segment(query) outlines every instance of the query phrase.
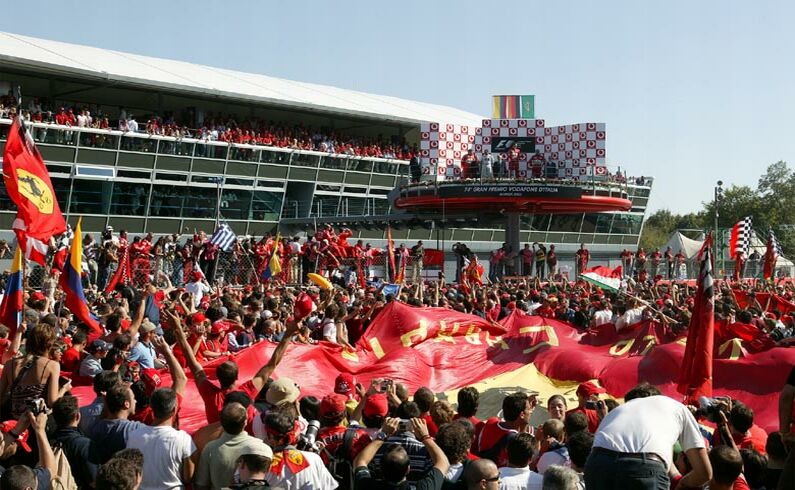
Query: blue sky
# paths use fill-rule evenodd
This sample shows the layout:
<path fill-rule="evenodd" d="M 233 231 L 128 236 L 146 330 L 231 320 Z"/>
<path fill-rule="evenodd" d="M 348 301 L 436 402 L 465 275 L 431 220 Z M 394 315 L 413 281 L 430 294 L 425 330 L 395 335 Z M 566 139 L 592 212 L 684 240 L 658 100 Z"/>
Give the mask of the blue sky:
<path fill-rule="evenodd" d="M 795 16 L 795 2 L 683 1 L 654 2 L 638 0 L 614 1 L 397 1 L 276 2 L 256 1 L 33 1 L 15 3 L 15 11 L 0 18 L 0 29 L 21 34 L 277 76 L 449 105 L 489 116 L 491 94 L 536 94 L 536 114 L 553 124 L 593 121 L 606 122 L 608 165 L 621 165 L 632 175 L 651 175 L 657 178 L 650 208 L 686 212 L 699 209 L 702 201 L 710 199 L 715 181 L 754 185 L 768 164 L 783 159 L 795 165 L 795 140 L 792 136 L 795 107 L 792 20 Z"/>

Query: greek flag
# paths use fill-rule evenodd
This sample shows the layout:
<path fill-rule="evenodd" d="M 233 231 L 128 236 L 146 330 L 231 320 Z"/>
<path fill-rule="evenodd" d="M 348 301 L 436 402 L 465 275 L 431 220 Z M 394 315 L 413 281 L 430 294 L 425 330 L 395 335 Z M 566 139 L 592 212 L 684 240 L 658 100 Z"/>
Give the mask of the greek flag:
<path fill-rule="evenodd" d="M 215 231 L 209 241 L 225 252 L 229 252 L 231 249 L 237 238 L 235 234 L 229 225 L 223 222 Z"/>

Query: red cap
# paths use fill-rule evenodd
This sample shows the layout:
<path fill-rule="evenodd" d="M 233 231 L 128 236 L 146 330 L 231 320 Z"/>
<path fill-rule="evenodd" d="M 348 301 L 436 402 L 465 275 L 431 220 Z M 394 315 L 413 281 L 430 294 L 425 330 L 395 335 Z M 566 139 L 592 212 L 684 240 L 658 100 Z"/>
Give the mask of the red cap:
<path fill-rule="evenodd" d="M 158 370 L 153 368 L 147 368 L 142 370 L 141 377 L 144 383 L 147 395 L 150 396 L 162 383 L 162 381 Z"/>
<path fill-rule="evenodd" d="M 46 299 L 45 295 L 41 292 L 40 291 L 36 291 L 31 294 L 30 298 L 33 300 L 38 301 L 44 300 Z"/>
<path fill-rule="evenodd" d="M 386 394 L 382 393 L 376 393 L 366 399 L 364 408 L 363 409 L 363 415 L 369 417 L 380 416 L 385 417 L 388 413 L 388 402 Z"/>
<path fill-rule="evenodd" d="M 202 313 L 201 312 L 197 312 L 192 315 L 191 320 L 192 325 L 196 325 L 196 324 L 204 322 L 206 320 L 206 316 Z"/>
<path fill-rule="evenodd" d="M 334 392 L 338 394 L 347 395 L 354 393 L 355 380 L 352 374 L 348 373 L 342 373 L 337 376 L 335 381 L 335 385 Z"/>
<path fill-rule="evenodd" d="M 25 430 L 22 434 L 20 434 L 17 440 L 18 444 L 27 452 L 31 452 L 31 449 L 27 442 L 29 434 L 29 430 Z M 7 420 L 0 423 L 0 432 L 7 433 L 11 431 L 15 428 L 17 424 L 17 420 Z"/>
<path fill-rule="evenodd" d="M 225 331 L 225 327 L 222 321 L 219 320 L 212 324 L 211 329 L 211 333 L 216 334 L 221 334 Z"/>
<path fill-rule="evenodd" d="M 584 383 L 580 384 L 576 392 L 578 396 L 582 396 L 588 398 L 594 395 L 605 393 L 606 391 L 605 389 L 598 386 L 594 383 L 589 381 Z"/>
<path fill-rule="evenodd" d="M 328 395 L 322 399 L 319 409 L 319 414 L 322 419 L 334 419 L 339 417 L 344 414 L 346 399 L 343 395 L 337 394 L 331 394 L 333 395 Z"/>
<path fill-rule="evenodd" d="M 193 271 L 191 275 L 193 281 L 197 281 L 202 279 L 203 275 L 201 272 L 197 271 Z"/>

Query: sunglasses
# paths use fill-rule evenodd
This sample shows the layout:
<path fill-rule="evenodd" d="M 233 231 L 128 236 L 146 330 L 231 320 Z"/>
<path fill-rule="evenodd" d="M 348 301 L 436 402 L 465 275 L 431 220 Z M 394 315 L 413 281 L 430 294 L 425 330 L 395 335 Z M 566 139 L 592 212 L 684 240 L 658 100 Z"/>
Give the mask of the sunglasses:
<path fill-rule="evenodd" d="M 485 478 L 481 481 L 490 482 L 499 482 L 501 478 L 502 477 L 498 474 L 497 476 L 490 478 Z"/>

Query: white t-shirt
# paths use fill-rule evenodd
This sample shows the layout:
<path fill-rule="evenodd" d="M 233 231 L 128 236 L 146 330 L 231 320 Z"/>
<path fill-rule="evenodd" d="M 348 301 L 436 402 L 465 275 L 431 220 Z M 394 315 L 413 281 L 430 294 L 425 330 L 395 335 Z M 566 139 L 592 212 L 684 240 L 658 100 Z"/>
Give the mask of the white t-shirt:
<path fill-rule="evenodd" d="M 537 473 L 532 471 L 527 467 L 521 468 L 504 467 L 499 469 L 500 477 L 500 490 L 542 490 L 543 486 L 543 476 Z"/>
<path fill-rule="evenodd" d="M 334 479 L 326 468 L 320 456 L 309 452 L 301 451 L 302 456 L 309 462 L 309 466 L 296 474 L 291 471 L 287 464 L 283 465 L 281 474 L 277 476 L 271 472 L 268 472 L 266 479 L 271 488 L 281 490 L 314 490 L 318 489 L 333 490 L 338 487 L 338 483 Z"/>
<path fill-rule="evenodd" d="M 643 307 L 637 307 L 639 308 L 630 309 L 625 312 L 618 320 L 616 323 L 616 330 L 619 331 L 625 328 L 640 322 L 643 316 Z"/>
<path fill-rule="evenodd" d="M 452 464 L 450 465 L 447 472 L 445 476 L 446 479 L 452 482 L 457 482 L 461 477 L 463 473 L 463 463 L 459 462 L 460 463 Z"/>
<path fill-rule="evenodd" d="M 667 396 L 653 396 L 631 400 L 611 411 L 601 422 L 595 437 L 593 446 L 626 453 L 653 453 L 663 458 L 669 468 L 672 463 L 673 447 L 678 440 L 684 452 L 693 448 L 705 448 L 705 443 L 695 419 L 688 409 L 682 404 Z"/>
<path fill-rule="evenodd" d="M 610 323 L 612 320 L 612 311 L 607 309 L 603 309 L 605 310 L 600 310 L 595 312 L 593 316 L 594 320 L 594 325 L 597 326 Z"/>
<path fill-rule="evenodd" d="M 190 293 L 193 293 L 194 301 L 194 307 L 198 307 L 200 305 L 203 298 L 204 294 L 210 292 L 210 287 L 206 284 L 200 281 L 196 281 L 185 284 L 185 290 Z"/>
<path fill-rule="evenodd" d="M 548 451 L 542 454 L 537 463 L 537 470 L 539 474 L 543 475 L 548 467 L 554 465 L 568 467 L 570 467 L 570 461 L 567 448 L 566 447 L 562 447 L 554 451 Z"/>
<path fill-rule="evenodd" d="M 144 455 L 143 474 L 140 489 L 144 490 L 169 489 L 183 489 L 184 485 L 181 480 L 183 460 L 189 458 L 197 449 L 189 434 L 184 431 L 165 426 L 150 427 L 145 426 L 132 431 L 128 436 L 127 447 L 141 450 Z"/>
<path fill-rule="evenodd" d="M 337 328 L 335 323 L 333 320 L 325 319 L 322 324 L 322 332 L 324 339 L 330 342 L 337 343 Z"/>

